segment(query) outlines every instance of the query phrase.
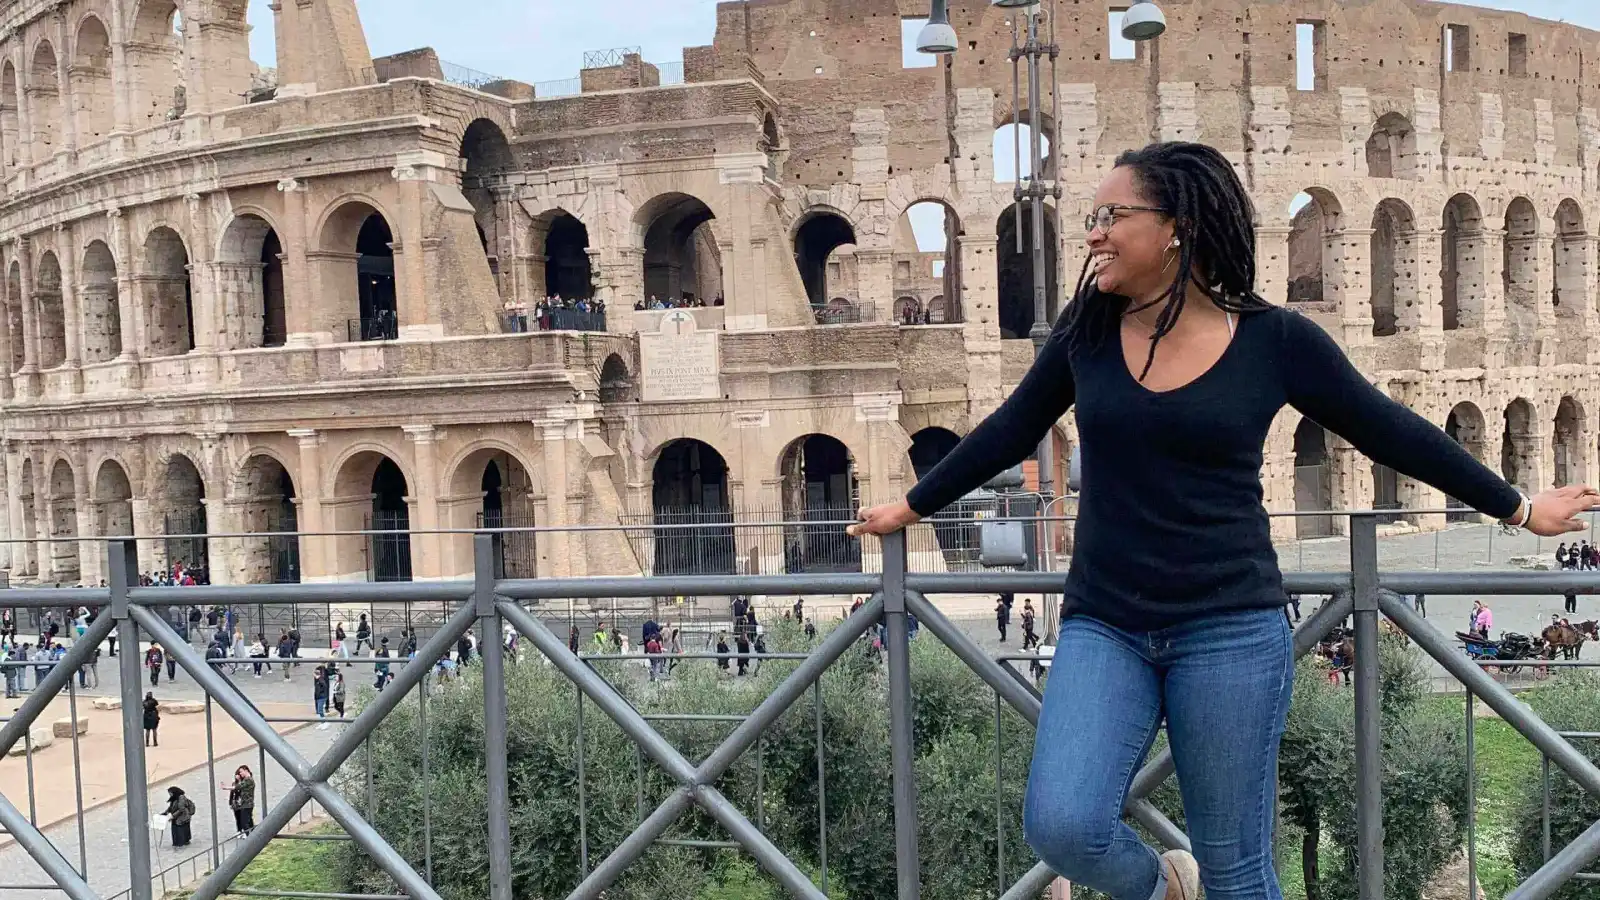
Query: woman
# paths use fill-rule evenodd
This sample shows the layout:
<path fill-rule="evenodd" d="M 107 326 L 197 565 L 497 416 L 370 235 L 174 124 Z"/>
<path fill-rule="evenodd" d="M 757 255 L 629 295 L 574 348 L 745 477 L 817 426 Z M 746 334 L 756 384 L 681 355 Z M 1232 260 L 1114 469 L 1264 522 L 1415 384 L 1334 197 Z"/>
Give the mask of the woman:
<path fill-rule="evenodd" d="M 255 784 L 252 772 L 248 766 L 242 765 L 236 770 L 232 784 L 226 783 L 220 785 L 229 791 L 229 805 L 233 812 L 238 833 L 248 835 L 254 828 L 253 813 L 255 802 Z"/>
<path fill-rule="evenodd" d="M 1213 148 L 1166 142 L 1123 154 L 1100 186 L 1088 221 L 1086 275 L 1030 371 L 1005 403 L 918 483 L 905 500 L 864 510 L 852 534 L 889 534 L 931 515 L 1028 455 L 1069 407 L 1075 407 L 1081 442 L 1083 482 L 1077 545 L 1066 581 L 1060 635 L 1039 723 L 1023 818 L 1026 840 L 1057 873 L 1118 900 L 1193 899 L 1201 881 L 1210 900 L 1281 897 L 1271 861 L 1273 779 L 1293 681 L 1292 639 L 1281 608 L 1287 603 L 1262 501 L 1263 444 L 1278 412 L 1287 404 L 1346 439 L 1369 457 L 1511 525 L 1552 537 L 1586 527 L 1573 517 L 1600 497 L 1587 487 L 1566 487 L 1529 499 L 1479 463 L 1438 428 L 1375 390 L 1326 333 L 1299 314 L 1270 305 L 1255 293 L 1254 210 L 1229 161 Z M 1178 850 L 1160 856 L 1120 819 L 1128 785 L 1164 717 L 1196 858 Z"/>
<path fill-rule="evenodd" d="M 148 691 L 143 703 L 143 726 L 146 737 L 146 746 L 159 746 L 158 731 L 160 720 L 159 702 Z"/>
<path fill-rule="evenodd" d="M 195 804 L 185 794 L 181 788 L 173 786 L 168 788 L 169 802 L 165 811 L 172 829 L 172 847 L 177 848 L 188 846 L 191 840 L 191 822 L 196 809 Z"/>
<path fill-rule="evenodd" d="M 331 686 L 331 703 L 339 718 L 345 718 L 346 686 L 342 673 L 329 669 L 332 673 Z"/>

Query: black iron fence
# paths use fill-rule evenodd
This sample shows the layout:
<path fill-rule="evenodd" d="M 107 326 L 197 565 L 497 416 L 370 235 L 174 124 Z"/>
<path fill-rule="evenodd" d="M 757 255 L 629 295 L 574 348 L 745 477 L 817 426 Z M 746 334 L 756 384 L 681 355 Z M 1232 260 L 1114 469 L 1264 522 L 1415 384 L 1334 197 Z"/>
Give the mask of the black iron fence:
<path fill-rule="evenodd" d="M 349 342 L 389 341 L 398 340 L 398 320 L 393 314 L 372 318 L 360 318 L 348 320 L 348 338 Z"/>
<path fill-rule="evenodd" d="M 570 331 L 607 332 L 607 313 L 603 310 L 558 309 L 541 310 L 535 309 L 503 314 L 501 318 L 502 333 L 525 333 L 533 331 Z"/>

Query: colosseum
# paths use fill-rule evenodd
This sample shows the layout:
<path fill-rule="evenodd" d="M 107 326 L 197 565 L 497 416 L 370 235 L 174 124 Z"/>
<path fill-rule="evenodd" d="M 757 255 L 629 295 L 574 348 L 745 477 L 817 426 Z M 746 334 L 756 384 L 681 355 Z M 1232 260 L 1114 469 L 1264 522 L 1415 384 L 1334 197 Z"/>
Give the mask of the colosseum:
<path fill-rule="evenodd" d="M 275 2 L 276 69 L 251 63 L 245 0 L 10 0 L 0 26 L 0 355 L 4 360 L 4 562 L 17 582 L 92 583 L 108 575 L 104 535 L 175 536 L 140 543 L 141 570 L 183 561 L 229 583 L 461 577 L 472 569 L 471 537 L 447 529 L 718 523 L 688 543 L 643 529 L 544 532 L 505 539 L 505 569 L 522 575 L 788 570 L 864 563 L 838 532 L 799 524 L 734 533 L 734 522 L 814 521 L 900 492 L 1004 397 L 1031 361 L 1032 256 L 1018 250 L 1012 169 L 996 132 L 1038 127 L 1050 147 L 1038 176 L 1060 187 L 1044 228 L 1052 316 L 1084 262 L 1078 224 L 1117 152 L 1158 139 L 1203 140 L 1227 151 L 1257 201 L 1261 293 L 1309 314 L 1338 338 L 1372 380 L 1528 490 L 1595 477 L 1600 401 L 1595 238 L 1586 223 L 1600 219 L 1600 104 L 1586 93 L 1600 34 L 1515 14 L 1430 2 L 1166 0 L 1167 37 L 1134 47 L 1114 36 L 1114 5 L 1046 1 L 1061 53 L 1042 81 L 1039 122 L 1013 99 L 1012 12 L 975 0 L 951 3 L 960 52 L 935 59 L 902 53 L 923 0 L 745 0 L 719 3 L 713 44 L 684 49 L 680 73 L 625 51 L 598 55 L 565 89 L 461 74 L 426 49 L 372 58 L 352 0 Z M 1263 474 L 1269 508 L 1444 508 L 1446 497 L 1368 461 L 1339 439 L 1286 410 L 1272 435 Z M 1310 517 L 1277 523 L 1282 538 L 1340 528 Z M 1076 436 L 1070 418 L 1056 429 L 1053 460 L 1066 459 Z"/>

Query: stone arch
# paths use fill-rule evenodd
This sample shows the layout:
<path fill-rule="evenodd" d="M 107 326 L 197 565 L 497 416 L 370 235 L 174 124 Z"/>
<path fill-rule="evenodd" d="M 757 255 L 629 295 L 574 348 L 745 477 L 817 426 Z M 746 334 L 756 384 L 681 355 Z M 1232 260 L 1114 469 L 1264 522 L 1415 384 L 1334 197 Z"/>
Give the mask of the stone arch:
<path fill-rule="evenodd" d="M 1505 216 L 1505 233 L 1503 247 L 1503 281 L 1507 319 L 1514 333 L 1528 335 L 1533 333 L 1537 325 L 1538 307 L 1536 293 L 1538 261 L 1537 256 L 1540 229 L 1538 213 L 1529 198 L 1518 196 L 1508 204 Z"/>
<path fill-rule="evenodd" d="M 956 505 L 933 514 L 930 522 L 939 548 L 945 557 L 947 567 L 955 567 L 968 560 L 977 544 L 977 528 L 968 523 L 949 520 L 962 518 L 966 513 Z M 912 434 L 908 454 L 914 475 L 919 480 L 924 477 L 958 445 L 961 439 L 955 432 L 940 426 L 928 426 Z"/>
<path fill-rule="evenodd" d="M 500 272 L 499 250 L 503 227 L 510 224 L 502 221 L 500 209 L 491 190 L 491 183 L 496 177 L 516 167 L 510 145 L 501 126 L 489 118 L 479 118 L 471 121 L 462 136 L 460 155 L 463 160 L 461 182 L 462 192 L 473 208 L 488 266 L 497 279 Z"/>
<path fill-rule="evenodd" d="M 961 258 L 965 236 L 959 214 L 946 199 L 922 197 L 909 204 L 900 212 L 892 239 L 895 272 L 893 284 L 896 295 L 933 296 L 950 299 L 940 307 L 945 321 L 960 321 L 961 275 Z M 919 266 L 932 263 L 925 271 Z M 931 313 L 931 302 L 925 309 Z M 933 273 L 941 265 L 942 272 Z"/>
<path fill-rule="evenodd" d="M 115 128 L 114 91 L 111 73 L 112 52 L 108 28 L 98 15 L 91 13 L 83 16 L 79 22 L 74 41 L 70 79 L 75 109 L 75 125 L 79 146 L 87 146 L 108 137 Z"/>
<path fill-rule="evenodd" d="M 1318 512 L 1331 509 L 1333 505 L 1332 490 L 1332 461 L 1325 429 L 1311 418 L 1302 418 L 1294 433 L 1293 442 L 1294 464 L 1294 491 L 1295 509 L 1300 512 Z M 1326 537 L 1335 532 L 1332 516 L 1298 516 L 1296 520 L 1296 535 L 1300 538 Z"/>
<path fill-rule="evenodd" d="M 1417 273 L 1418 264 L 1415 218 L 1409 206 L 1399 199 L 1389 198 L 1378 203 L 1372 219 L 1371 256 L 1371 312 L 1373 320 L 1372 334 L 1377 337 L 1415 330 L 1420 319 Z"/>
<path fill-rule="evenodd" d="M 366 197 L 345 197 L 331 205 L 318 230 L 318 245 L 322 250 L 323 265 L 322 290 L 332 308 L 345 311 L 342 316 L 348 324 L 345 337 L 351 341 L 390 340 L 398 337 L 398 289 L 393 244 L 392 218 Z"/>
<path fill-rule="evenodd" d="M 1487 429 L 1484 414 L 1474 403 L 1464 401 L 1455 405 L 1447 417 L 1445 425 L 1446 433 L 1476 459 L 1486 463 L 1487 451 Z M 1452 511 L 1447 514 L 1447 521 L 1476 521 L 1477 514 L 1460 501 L 1446 495 L 1446 506 Z"/>
<path fill-rule="evenodd" d="M 926 309 L 927 324 L 945 324 L 952 321 L 960 321 L 949 317 L 960 313 L 952 313 L 946 302 L 946 298 L 942 295 L 936 295 L 928 301 Z"/>
<path fill-rule="evenodd" d="M 1582 317 L 1586 306 L 1591 305 L 1586 293 L 1590 264 L 1590 242 L 1587 235 L 1583 211 L 1577 202 L 1569 198 L 1559 204 L 1555 214 L 1555 236 L 1553 246 L 1552 302 L 1555 314 L 1558 318 L 1576 321 Z"/>
<path fill-rule="evenodd" d="M 117 264 L 109 247 L 104 241 L 94 240 L 89 243 L 83 254 L 80 280 L 81 312 L 83 320 L 83 362 L 88 363 L 108 362 L 123 354 L 122 329 Z"/>
<path fill-rule="evenodd" d="M 1342 206 L 1334 194 L 1326 188 L 1311 187 L 1294 196 L 1289 206 L 1290 230 L 1288 241 L 1289 270 L 1286 302 L 1312 302 L 1337 301 L 1342 295 L 1343 248 L 1338 236 L 1343 229 Z"/>
<path fill-rule="evenodd" d="M 284 252 L 279 233 L 264 213 L 251 211 L 237 214 L 222 233 L 217 252 L 218 285 L 227 329 L 227 346 L 239 349 L 282 346 L 287 340 L 286 300 L 283 261 Z"/>
<path fill-rule="evenodd" d="M 410 531 L 411 480 L 395 457 L 382 450 L 363 444 L 349 449 L 335 466 L 334 499 L 328 504 L 333 510 L 334 530 L 341 533 L 335 540 L 334 567 L 341 580 L 410 581 L 412 576 L 412 538 Z M 359 534 L 366 531 L 387 532 L 383 534 Z"/>
<path fill-rule="evenodd" d="M 66 360 L 67 339 L 64 307 L 62 270 L 54 250 L 47 250 L 40 256 L 35 275 L 35 304 L 38 338 L 37 362 L 40 369 L 51 369 L 63 365 Z"/>
<path fill-rule="evenodd" d="M 599 377 L 599 398 L 602 404 L 634 402 L 638 400 L 638 387 L 626 363 L 620 355 L 614 353 L 607 356 L 603 363 Z"/>
<path fill-rule="evenodd" d="M 43 161 L 58 151 L 65 149 L 62 139 L 62 121 L 65 115 L 58 88 L 58 62 L 55 49 L 49 39 L 41 39 L 34 47 L 31 55 L 29 85 L 32 137 L 35 161 Z"/>
<path fill-rule="evenodd" d="M 242 557 L 231 565 L 241 583 L 253 584 L 274 583 L 298 583 L 301 579 L 300 540 L 293 532 L 298 531 L 298 499 L 293 477 L 288 466 L 274 453 L 259 449 L 251 453 L 233 477 L 231 502 L 239 514 L 240 531 L 254 536 L 241 540 Z"/>
<path fill-rule="evenodd" d="M 997 222 L 998 311 L 1001 338 L 1026 339 L 1037 323 L 1033 293 L 1033 263 L 1032 252 L 1034 233 L 1031 211 L 1020 204 L 1012 204 L 1001 213 Z M 1060 310 L 1058 266 L 1059 246 L 1056 210 L 1052 204 L 1044 204 L 1044 238 L 1046 281 L 1044 326 L 1047 330 Z M 1021 248 L 1019 252 L 1017 212 L 1021 209 Z"/>
<path fill-rule="evenodd" d="M 157 557 L 163 568 L 169 571 L 180 565 L 187 570 L 203 573 L 196 579 L 204 582 L 203 574 L 209 571 L 209 541 L 201 536 L 209 533 L 207 509 L 208 492 L 202 470 L 188 454 L 174 451 L 163 462 L 155 499 L 157 515 L 167 539 L 159 543 Z"/>
<path fill-rule="evenodd" d="M 713 445 L 694 438 L 677 438 L 662 445 L 653 456 L 651 468 L 651 524 L 695 527 L 654 528 L 647 568 L 653 574 L 732 574 L 736 568 L 736 550 L 729 482 L 730 470 L 724 456 Z"/>
<path fill-rule="evenodd" d="M 839 247 L 856 244 L 856 234 L 854 226 L 844 214 L 829 208 L 813 208 L 804 213 L 792 228 L 794 255 L 812 310 L 824 306 L 830 294 L 828 280 L 828 260 Z"/>
<path fill-rule="evenodd" d="M 1032 170 L 1031 147 L 1031 135 L 1035 127 L 1029 110 L 1023 109 L 1014 115 L 1007 107 L 997 105 L 992 147 L 993 167 L 993 180 L 997 183 L 1009 183 L 1029 180 Z M 1041 139 L 1041 177 L 1047 179 L 1055 177 L 1055 129 L 1053 120 L 1048 113 L 1041 113 L 1038 127 Z"/>
<path fill-rule="evenodd" d="M 480 442 L 459 457 L 450 472 L 446 518 L 452 528 L 465 530 L 478 528 L 495 529 L 534 528 L 538 523 L 533 496 L 536 490 L 532 470 L 518 452 L 499 442 Z M 510 531 L 493 535 L 497 578 L 535 578 L 538 573 L 537 533 L 530 531 Z M 467 532 L 446 536 L 454 562 L 452 572 L 471 572 L 473 557 L 473 536 Z"/>
<path fill-rule="evenodd" d="M 8 57 L 0 67 L 0 148 L 7 169 L 18 166 L 24 157 L 19 151 L 22 139 L 20 128 L 20 117 L 21 99 L 20 84 L 13 62 Z"/>
<path fill-rule="evenodd" d="M 544 288 L 546 295 L 568 299 L 593 297 L 595 292 L 593 282 L 593 262 L 590 250 L 591 241 L 588 229 L 583 221 L 565 210 L 556 209 L 551 211 L 535 220 L 535 234 L 543 232 L 544 255 L 541 261 L 544 267 Z"/>
<path fill-rule="evenodd" d="M 22 369 L 26 361 L 26 339 L 22 309 L 25 299 L 22 295 L 20 263 L 14 259 L 8 268 L 6 284 L 5 327 L 11 338 L 10 348 L 9 371 L 14 374 Z"/>
<path fill-rule="evenodd" d="M 179 118 L 186 112 L 188 99 L 184 82 L 182 39 L 178 31 L 181 21 L 176 0 L 140 0 L 131 21 L 132 40 L 127 48 L 129 69 L 141 75 L 130 84 L 131 118 L 134 128 L 140 129 Z"/>
<path fill-rule="evenodd" d="M 708 224 L 716 217 L 709 206 L 697 197 L 675 192 L 658 195 L 641 206 L 635 216 L 635 223 L 642 233 L 644 289 L 646 298 L 668 302 L 691 297 L 712 304 L 712 297 L 722 297 L 723 277 L 720 250 Z"/>
<path fill-rule="evenodd" d="M 894 302 L 893 321 L 903 325 L 915 325 L 920 323 L 922 312 L 921 304 L 915 296 L 901 296 Z"/>
<path fill-rule="evenodd" d="M 1419 177 L 1417 169 L 1417 146 L 1414 126 L 1407 117 L 1397 112 L 1388 112 L 1378 119 L 1365 145 L 1367 176 L 1373 178 L 1415 179 Z"/>
<path fill-rule="evenodd" d="M 1554 475 L 1552 484 L 1556 487 L 1588 483 L 1588 474 L 1586 470 L 1586 449 L 1590 443 L 1588 421 L 1581 402 L 1571 395 L 1564 395 L 1559 402 L 1553 424 L 1552 443 L 1554 454 Z"/>
<path fill-rule="evenodd" d="M 1476 200 L 1471 194 L 1461 193 L 1452 197 L 1445 207 L 1442 220 L 1443 230 L 1441 242 L 1441 295 L 1442 327 L 1446 330 L 1481 327 L 1483 323 L 1483 301 L 1485 290 L 1485 251 L 1482 212 Z"/>
<path fill-rule="evenodd" d="M 830 435 L 813 433 L 800 436 L 789 443 L 778 460 L 784 521 L 784 570 L 789 573 L 828 571 L 859 571 L 861 563 L 860 541 L 845 535 L 845 525 L 823 523 L 853 520 L 859 505 L 859 489 L 855 457 L 844 442 Z"/>
<path fill-rule="evenodd" d="M 193 311 L 193 285 L 189 253 L 184 238 L 173 227 L 162 225 L 151 230 L 144 241 L 143 271 L 138 278 L 143 289 L 147 333 L 145 342 L 148 355 L 158 357 L 179 355 L 192 351 L 196 346 Z"/>
<path fill-rule="evenodd" d="M 1501 457 L 1501 474 L 1508 482 L 1529 493 L 1536 492 L 1540 482 L 1539 463 L 1541 452 L 1541 437 L 1538 433 L 1537 417 L 1531 403 L 1523 398 L 1516 398 L 1509 403 L 1504 412 Z"/>
<path fill-rule="evenodd" d="M 135 529 L 132 506 L 133 490 L 126 470 L 119 461 L 109 458 L 101 462 L 95 475 L 91 496 L 95 509 L 94 522 L 97 536 L 105 538 L 134 535 Z"/>
<path fill-rule="evenodd" d="M 55 539 L 50 548 L 54 578 L 57 582 L 72 583 L 80 580 L 81 570 L 79 555 L 76 501 L 77 495 L 77 477 L 70 463 L 65 458 L 57 458 L 50 470 L 48 504 L 51 537 Z"/>
<path fill-rule="evenodd" d="M 928 426 L 911 435 L 911 443 L 908 454 L 916 478 L 921 479 L 959 444 L 961 437 L 951 430 L 938 426 Z"/>

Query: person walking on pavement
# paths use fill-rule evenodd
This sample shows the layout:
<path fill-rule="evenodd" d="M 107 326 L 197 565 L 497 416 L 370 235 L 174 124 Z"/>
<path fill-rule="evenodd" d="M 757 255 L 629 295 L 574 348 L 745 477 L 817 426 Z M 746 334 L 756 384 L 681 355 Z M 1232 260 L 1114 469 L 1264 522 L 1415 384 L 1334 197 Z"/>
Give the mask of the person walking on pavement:
<path fill-rule="evenodd" d="M 145 735 L 145 745 L 154 747 L 159 746 L 158 730 L 160 722 L 159 702 L 154 697 L 152 692 L 147 692 L 142 704 L 142 722 Z"/>
<path fill-rule="evenodd" d="M 322 666 L 317 666 L 313 672 L 313 696 L 315 715 L 319 718 L 325 718 L 327 709 L 329 694 L 329 686 L 326 674 L 326 669 Z"/>
<path fill-rule="evenodd" d="M 342 674 L 333 670 L 330 691 L 330 698 L 333 707 L 340 719 L 345 718 L 346 690 L 346 684 Z"/>
<path fill-rule="evenodd" d="M 224 783 L 220 786 L 229 791 L 228 801 L 235 818 L 236 833 L 248 836 L 254 828 L 255 782 L 251 769 L 246 765 L 242 765 L 236 770 L 234 780 L 230 783 Z"/>
<path fill-rule="evenodd" d="M 1577 613 L 1577 593 L 1574 591 L 1567 591 L 1564 597 L 1564 612 L 1574 615 Z"/>
<path fill-rule="evenodd" d="M 192 837 L 191 830 L 192 818 L 196 811 L 195 803 L 186 796 L 181 788 L 174 786 L 168 788 L 169 802 L 165 811 L 172 831 L 172 847 L 181 848 L 189 845 Z"/>
<path fill-rule="evenodd" d="M 383 689 L 389 670 L 389 664 L 385 662 L 375 663 L 375 687 L 379 692 Z M 379 648 L 374 653 L 375 658 L 387 660 L 391 656 L 388 644 L 388 638 L 382 638 Z"/>
<path fill-rule="evenodd" d="M 1023 644 L 1022 648 L 1024 652 L 1038 645 L 1038 639 L 1035 629 L 1036 616 L 1030 598 L 1024 600 L 1024 607 L 1021 616 L 1021 622 L 1023 630 Z"/>
<path fill-rule="evenodd" d="M 1010 607 L 1007 601 L 1007 595 L 1002 595 L 997 601 L 995 611 L 1000 643 L 1005 643 L 1007 638 L 1007 628 L 1010 618 Z"/>
<path fill-rule="evenodd" d="M 372 631 L 366 614 L 361 614 L 357 625 L 355 655 L 359 656 L 362 652 L 364 646 L 369 653 L 373 650 Z"/>
<path fill-rule="evenodd" d="M 277 647 L 277 655 L 280 660 L 280 665 L 284 681 L 289 681 L 291 676 L 291 661 L 294 653 L 293 644 L 287 632 L 281 632 Z"/>
<path fill-rule="evenodd" d="M 145 654 L 145 666 L 149 669 L 151 685 L 158 686 L 164 659 L 163 651 L 158 645 L 152 644 Z"/>

